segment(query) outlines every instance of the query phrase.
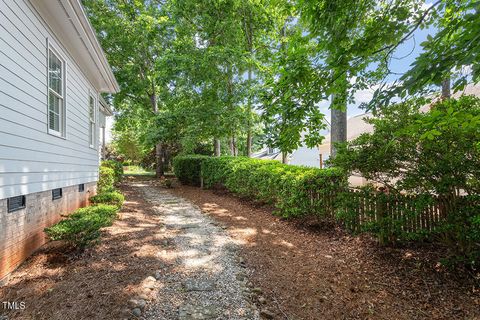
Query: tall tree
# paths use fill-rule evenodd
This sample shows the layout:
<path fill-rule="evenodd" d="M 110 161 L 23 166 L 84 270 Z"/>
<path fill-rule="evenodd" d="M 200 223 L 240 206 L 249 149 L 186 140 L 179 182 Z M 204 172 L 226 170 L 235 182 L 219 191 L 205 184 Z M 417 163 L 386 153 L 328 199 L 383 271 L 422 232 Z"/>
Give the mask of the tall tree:
<path fill-rule="evenodd" d="M 163 62 L 173 39 L 173 33 L 172 24 L 162 7 L 155 1 L 121 1 L 107 0 L 103 1 L 85 0 L 83 3 L 105 51 L 122 90 L 115 97 L 115 106 L 125 106 L 129 108 L 150 108 L 152 117 L 159 112 L 159 92 L 164 89 L 166 79 L 160 71 Z M 157 176 L 162 176 L 164 168 L 162 144 L 159 140 L 156 144 L 157 170 Z"/>
<path fill-rule="evenodd" d="M 255 3 L 250 1 L 246 2 L 237 0 L 200 2 L 189 0 L 174 1 L 175 15 L 184 32 L 183 36 L 190 39 L 195 45 L 189 48 L 189 52 L 183 52 L 195 69 L 186 70 L 185 76 L 189 77 L 199 96 L 199 107 L 192 112 L 204 121 L 203 126 L 204 130 L 209 131 L 214 142 L 214 155 L 221 155 L 221 141 L 224 137 L 229 142 L 232 155 L 238 153 L 237 146 L 238 136 L 244 131 L 251 133 L 253 127 L 250 103 L 250 108 L 243 108 L 246 95 L 246 86 L 248 82 L 244 78 L 244 72 L 248 67 L 249 53 L 248 38 L 244 33 L 252 28 L 244 26 L 253 23 L 254 19 L 248 19 L 249 14 L 254 14 L 249 6 Z M 200 112 L 207 113 L 208 117 L 200 116 Z"/>
<path fill-rule="evenodd" d="M 295 6 L 290 6 L 288 12 L 293 18 L 288 27 L 287 47 L 286 56 L 278 58 L 276 69 L 270 76 L 270 80 L 266 82 L 264 106 L 268 134 L 277 146 L 286 151 L 294 150 L 303 142 L 309 147 L 316 147 L 322 140 L 321 130 L 325 128 L 324 116 L 319 110 L 318 104 L 333 96 L 331 106 L 334 120 L 332 137 L 343 141 L 346 136 L 346 108 L 348 102 L 354 102 L 353 95 L 358 90 L 365 89 L 381 81 L 388 72 L 388 59 L 385 59 L 385 52 L 400 41 L 410 29 L 410 25 L 420 19 L 423 10 L 421 1 L 409 0 L 386 0 L 382 1 L 364 0 L 333 1 L 299 0 L 294 2 Z M 276 56 L 282 56 L 277 50 Z"/>
<path fill-rule="evenodd" d="M 317 43 L 317 51 L 316 58 L 319 62 L 316 67 L 323 69 L 323 74 L 327 75 L 326 80 L 319 84 L 319 89 L 327 95 L 332 95 L 331 104 L 331 156 L 335 156 L 335 143 L 346 141 L 347 133 L 347 107 L 348 101 L 353 101 L 353 95 L 357 90 L 366 88 L 374 83 L 378 82 L 388 71 L 387 62 L 384 58 L 383 49 L 399 41 L 408 30 L 409 23 L 422 11 L 421 2 L 409 0 L 397 0 L 375 1 L 370 0 L 324 1 L 300 0 L 298 4 L 301 18 L 305 24 L 309 34 Z"/>

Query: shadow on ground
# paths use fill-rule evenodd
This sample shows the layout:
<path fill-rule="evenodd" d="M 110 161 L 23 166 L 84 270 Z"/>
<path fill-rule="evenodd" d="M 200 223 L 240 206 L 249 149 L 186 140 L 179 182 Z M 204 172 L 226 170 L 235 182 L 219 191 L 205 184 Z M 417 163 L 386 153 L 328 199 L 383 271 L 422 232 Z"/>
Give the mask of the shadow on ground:
<path fill-rule="evenodd" d="M 1 301 L 25 302 L 25 310 L 2 310 L 0 305 L 0 315 L 5 314 L 11 319 L 121 319 L 128 316 L 127 301 L 143 293 L 149 299 L 148 293 L 142 286 L 145 277 L 155 274 L 156 269 L 168 272 L 171 263 L 163 260 L 158 254 L 159 249 L 168 247 L 161 232 L 161 225 L 149 206 L 128 184 L 128 180 L 120 187 L 126 196 L 127 201 L 119 214 L 121 218 L 114 223 L 114 225 L 103 230 L 100 244 L 81 253 L 66 252 L 60 243 L 54 242 L 47 243 L 12 274 L 7 285 L 0 288 Z"/>
<path fill-rule="evenodd" d="M 367 236 L 354 237 L 331 225 L 308 221 L 287 221 L 274 216 L 271 208 L 260 206 L 225 193 L 178 185 L 171 191 L 190 200 L 207 214 L 224 224 L 235 240 L 243 246 L 242 254 L 248 267 L 255 270 L 251 281 L 261 289 L 257 303 L 274 311 L 277 319 L 480 319 L 479 281 L 466 272 L 450 272 L 439 266 L 441 248 L 426 244 L 411 247 L 395 248 L 381 247 L 372 239 Z"/>

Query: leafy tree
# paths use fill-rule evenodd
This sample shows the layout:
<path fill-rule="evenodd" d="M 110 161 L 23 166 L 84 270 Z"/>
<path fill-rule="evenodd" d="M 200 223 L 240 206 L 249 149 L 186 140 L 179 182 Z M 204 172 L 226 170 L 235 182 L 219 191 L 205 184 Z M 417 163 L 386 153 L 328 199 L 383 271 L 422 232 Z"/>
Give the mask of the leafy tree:
<path fill-rule="evenodd" d="M 386 185 L 393 191 L 403 191 L 444 195 L 456 195 L 462 192 L 473 194 L 480 192 L 479 178 L 480 174 L 480 99 L 470 96 L 465 96 L 457 100 L 449 99 L 435 103 L 428 112 L 422 112 L 420 107 L 424 105 L 425 99 L 409 101 L 379 110 L 375 117 L 368 120 L 374 127 L 374 133 L 365 133 L 356 139 L 340 146 L 333 164 L 343 168 L 349 172 L 358 172 L 367 179 Z"/>
<path fill-rule="evenodd" d="M 428 26 L 433 26 L 439 30 L 434 36 L 428 36 L 427 40 L 421 44 L 423 51 L 416 59 L 410 70 L 403 75 L 396 84 L 387 89 L 381 87 L 375 94 L 370 107 L 388 105 L 392 98 L 398 96 L 402 98 L 415 95 L 420 96 L 431 92 L 453 73 L 456 73 L 456 78 L 453 84 L 453 91 L 461 91 L 469 81 L 476 83 L 480 80 L 480 47 L 479 43 L 480 37 L 480 17 L 478 13 L 480 9 L 480 4 L 475 1 L 458 0 L 454 1 L 441 0 L 432 3 L 426 13 L 426 18 L 422 20 L 422 23 L 412 24 L 410 34 L 418 28 L 424 28 Z M 471 72 L 458 72 L 465 69 L 471 68 Z"/>
<path fill-rule="evenodd" d="M 182 70 L 182 76 L 186 78 L 190 88 L 190 94 L 194 96 L 195 104 L 188 106 L 188 113 L 195 126 L 197 132 L 201 132 L 202 140 L 209 136 L 215 141 L 215 154 L 220 155 L 220 141 L 227 137 L 233 155 L 238 154 L 238 137 L 247 132 L 247 139 L 251 140 L 252 131 L 255 126 L 255 117 L 252 110 L 252 91 L 249 87 L 252 83 L 251 78 L 246 80 L 244 75 L 246 70 L 252 75 L 254 62 L 252 58 L 255 41 L 253 31 L 257 24 L 257 14 L 262 8 L 259 1 L 242 1 L 236 0 L 203 2 L 184 0 L 172 1 L 173 14 L 178 27 L 178 39 L 185 44 L 175 53 L 182 57 L 182 61 L 188 61 Z"/>
<path fill-rule="evenodd" d="M 149 109 L 152 115 L 159 111 L 158 99 L 170 79 L 168 72 L 173 69 L 168 66 L 171 59 L 169 54 L 173 37 L 172 23 L 163 7 L 155 1 L 146 1 L 84 0 L 83 3 L 87 10 L 90 20 L 95 27 L 99 39 L 106 53 L 115 75 L 121 87 L 121 91 L 115 95 L 114 103 L 118 107 Z M 157 175 L 163 175 L 162 148 L 161 143 L 157 143 Z"/>
<path fill-rule="evenodd" d="M 277 146 L 288 153 L 300 145 L 301 132 L 306 131 L 306 145 L 312 147 L 321 142 L 320 130 L 324 128 L 324 117 L 318 110 L 318 103 L 332 96 L 332 119 L 338 119 L 339 123 L 332 123 L 332 137 L 336 136 L 338 140 L 344 140 L 346 136 L 346 110 L 347 102 L 353 102 L 353 95 L 357 90 L 364 89 L 381 80 L 388 72 L 388 64 L 383 51 L 401 41 L 403 35 L 408 32 L 412 20 L 420 19 L 422 10 L 421 3 L 413 0 L 375 1 L 368 0 L 356 1 L 321 1 L 299 0 L 289 11 L 295 18 L 287 25 L 290 32 L 286 40 L 286 51 L 278 50 L 279 64 L 268 83 L 265 111 L 268 120 L 273 123 L 269 129 L 277 139 Z"/>
<path fill-rule="evenodd" d="M 124 106 L 125 110 L 119 114 L 115 116 L 116 121 L 115 121 L 113 129 L 113 146 L 116 153 L 123 159 L 129 160 L 138 165 L 149 152 L 153 148 L 154 144 L 146 144 L 145 141 L 148 126 L 144 125 L 150 121 L 151 116 L 149 110 L 131 108 L 127 110 Z"/>

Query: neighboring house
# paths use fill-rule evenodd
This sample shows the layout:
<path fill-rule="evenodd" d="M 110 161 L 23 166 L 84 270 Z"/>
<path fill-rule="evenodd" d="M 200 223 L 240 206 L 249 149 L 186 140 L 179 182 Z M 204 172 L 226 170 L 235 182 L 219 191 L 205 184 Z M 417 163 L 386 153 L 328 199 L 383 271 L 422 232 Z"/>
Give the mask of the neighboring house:
<path fill-rule="evenodd" d="M 0 2 L 0 280 L 19 265 L 24 259 L 45 242 L 43 229 L 59 221 L 61 216 L 87 204 L 89 196 L 95 195 L 101 145 L 99 128 L 104 126 L 106 116 L 111 115 L 111 111 L 106 103 L 102 103 L 101 93 L 114 93 L 118 91 L 118 85 L 79 0 L 18 0 Z"/>
<path fill-rule="evenodd" d="M 312 167 L 320 167 L 320 157 L 322 160 L 323 166 L 330 155 L 330 134 L 327 134 L 324 139 L 324 143 L 315 148 L 309 148 L 305 146 L 302 146 L 287 156 L 288 164 L 296 165 L 300 165 Z M 372 133 L 374 129 L 372 125 L 363 121 L 367 118 L 373 117 L 372 113 L 366 113 L 350 117 L 347 121 L 347 140 L 350 141 L 355 139 L 364 133 Z M 265 148 L 252 156 L 256 158 L 280 160 L 282 159 L 281 154 L 278 150 L 273 150 L 271 153 L 268 148 Z M 467 85 L 463 91 L 453 94 L 453 98 L 458 98 L 462 95 L 472 95 L 480 97 L 480 85 Z M 352 186 L 359 186 L 364 185 L 369 182 L 360 175 L 353 175 L 349 177 L 349 184 Z M 431 104 L 427 104 L 420 109 L 423 112 L 427 112 L 430 108 Z M 437 97 L 432 100 L 435 101 L 439 99 L 439 94 L 436 94 Z"/>
<path fill-rule="evenodd" d="M 282 155 L 278 148 L 273 148 L 265 147 L 259 151 L 252 154 L 251 157 L 254 158 L 262 159 L 267 160 L 276 160 L 281 161 L 282 159 Z"/>
<path fill-rule="evenodd" d="M 330 155 L 330 135 L 328 132 L 324 139 L 324 143 L 317 147 L 311 148 L 303 145 L 287 156 L 288 164 L 320 168 L 320 161 L 322 161 L 322 166 L 324 166 Z M 373 126 L 372 126 L 363 120 L 367 117 L 371 117 L 372 115 L 368 113 L 352 117 L 347 120 L 347 138 L 349 141 L 354 139 L 364 132 L 373 132 Z M 272 159 L 281 161 L 282 158 L 279 149 L 264 148 L 259 152 L 253 155 L 254 158 L 267 159 Z"/>

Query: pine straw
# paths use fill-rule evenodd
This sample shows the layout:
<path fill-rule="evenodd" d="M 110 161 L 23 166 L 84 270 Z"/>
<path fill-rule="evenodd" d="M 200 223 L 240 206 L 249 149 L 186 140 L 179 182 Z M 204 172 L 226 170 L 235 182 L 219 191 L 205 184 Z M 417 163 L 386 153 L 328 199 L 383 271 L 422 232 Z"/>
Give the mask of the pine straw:
<path fill-rule="evenodd" d="M 480 299 L 479 282 L 466 271 L 449 272 L 438 264 L 443 253 L 441 248 L 426 244 L 413 247 L 393 248 L 381 247 L 372 239 L 367 236 L 353 237 L 329 225 L 323 225 L 309 221 L 286 221 L 272 215 L 272 209 L 260 206 L 225 193 L 184 186 L 177 186 L 172 190 L 176 195 L 185 197 L 199 206 L 206 213 L 228 226 L 229 233 L 243 244 L 242 255 L 248 267 L 254 270 L 252 279 L 253 285 L 261 289 L 266 300 L 266 305 L 259 304 L 261 308 L 265 307 L 275 313 L 277 319 L 480 319 Z"/>
<path fill-rule="evenodd" d="M 141 281 L 153 273 L 166 265 L 155 255 L 162 243 L 162 236 L 157 219 L 143 199 L 134 193 L 132 188 L 126 184 L 121 187 L 127 199 L 119 218 L 112 226 L 103 230 L 100 244 L 81 253 L 68 252 L 59 242 L 47 243 L 12 274 L 7 286 L 0 288 L 0 301 L 24 301 L 26 305 L 25 310 L 10 311 L 5 314 L 11 319 L 121 319 L 128 317 L 127 301 L 137 296 L 141 291 Z M 0 306 L 0 315 L 6 312 Z"/>

